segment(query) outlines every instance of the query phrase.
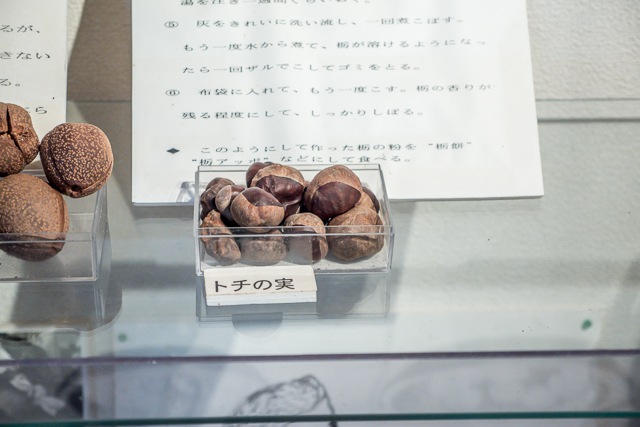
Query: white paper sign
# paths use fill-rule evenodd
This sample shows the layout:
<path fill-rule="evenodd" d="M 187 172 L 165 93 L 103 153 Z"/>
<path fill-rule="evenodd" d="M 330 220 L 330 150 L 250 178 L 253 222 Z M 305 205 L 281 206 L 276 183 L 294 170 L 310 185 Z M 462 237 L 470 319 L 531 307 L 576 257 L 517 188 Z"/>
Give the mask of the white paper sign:
<path fill-rule="evenodd" d="M 198 165 L 246 165 L 265 160 L 293 164 L 318 163 L 335 164 L 381 163 L 391 199 L 436 199 L 541 196 L 543 192 L 525 0 L 133 0 L 133 201 L 137 203 L 170 203 L 181 201 Z"/>
<path fill-rule="evenodd" d="M 289 266 L 285 267 L 261 266 L 262 267 L 214 268 L 204 270 L 205 296 L 206 304 L 210 306 L 218 306 L 256 304 L 293 303 L 316 302 L 317 288 L 312 266 Z"/>
<path fill-rule="evenodd" d="M 40 139 L 55 126 L 66 121 L 66 107 L 67 71 L 66 67 L 67 41 L 67 0 L 0 0 L 0 102 L 18 104 L 29 111 L 37 134 Z"/>

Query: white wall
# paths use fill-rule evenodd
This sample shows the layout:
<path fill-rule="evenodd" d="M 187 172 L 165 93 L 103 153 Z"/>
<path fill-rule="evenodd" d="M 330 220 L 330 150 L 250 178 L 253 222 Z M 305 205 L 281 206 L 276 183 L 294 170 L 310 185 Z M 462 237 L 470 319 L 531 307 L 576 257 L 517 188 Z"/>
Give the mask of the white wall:
<path fill-rule="evenodd" d="M 537 98 L 541 99 L 630 98 L 640 98 L 640 0 L 528 0 L 531 45 Z"/>
<path fill-rule="evenodd" d="M 529 21 L 536 97 L 542 99 L 640 98 L 640 0 L 528 0 Z M 70 51 L 69 74 L 69 98 L 73 100 L 130 100 L 131 80 L 131 37 L 130 0 L 69 0 L 69 41 Z"/>

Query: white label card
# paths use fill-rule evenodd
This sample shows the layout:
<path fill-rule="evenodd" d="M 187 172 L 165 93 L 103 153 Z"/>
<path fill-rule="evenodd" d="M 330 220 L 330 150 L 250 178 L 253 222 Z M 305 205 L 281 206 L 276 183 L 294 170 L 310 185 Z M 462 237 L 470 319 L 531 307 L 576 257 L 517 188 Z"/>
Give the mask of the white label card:
<path fill-rule="evenodd" d="M 133 0 L 133 202 L 138 203 L 173 203 L 182 201 L 198 165 L 249 165 L 257 160 L 296 164 L 314 163 L 354 165 L 364 163 L 381 163 L 390 199 L 443 199 L 542 196 L 543 190 L 525 0 Z"/>
<path fill-rule="evenodd" d="M 0 0 L 0 102 L 17 104 L 29 111 L 37 134 L 40 139 L 55 126 L 66 121 L 67 59 L 67 0 Z"/>
<path fill-rule="evenodd" d="M 212 268 L 204 270 L 205 294 L 206 304 L 210 306 L 224 306 L 235 305 L 316 302 L 317 287 L 312 266 L 290 266 L 282 267 L 262 266 L 260 267 L 240 267 Z"/>

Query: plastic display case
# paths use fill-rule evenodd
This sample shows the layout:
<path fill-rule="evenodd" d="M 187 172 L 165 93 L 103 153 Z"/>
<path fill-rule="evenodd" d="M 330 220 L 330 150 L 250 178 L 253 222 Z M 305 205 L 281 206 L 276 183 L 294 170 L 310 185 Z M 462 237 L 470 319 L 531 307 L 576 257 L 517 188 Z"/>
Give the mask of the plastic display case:
<path fill-rule="evenodd" d="M 358 227 L 358 236 L 371 239 L 380 238 L 384 241 L 382 249 L 374 255 L 352 261 L 342 261 L 332 256 L 330 251 L 327 257 L 317 262 L 305 261 L 290 254 L 277 265 L 296 264 L 311 264 L 316 274 L 386 272 L 390 271 L 393 248 L 393 227 L 390 215 L 390 210 L 382 173 L 378 164 L 349 167 L 357 174 L 364 186 L 368 187 L 378 199 L 380 203 L 379 215 L 382 220 L 382 225 L 362 226 Z M 231 264 L 222 264 L 205 251 L 205 242 L 217 239 L 228 239 L 229 235 L 215 228 L 204 228 L 200 226 L 201 207 L 198 198 L 194 204 L 194 233 L 196 237 L 196 270 L 198 275 L 203 275 L 204 270 L 211 268 L 236 267 L 246 265 L 256 266 L 256 263 L 242 261 Z M 199 167 L 196 177 L 196 186 L 199 196 L 205 189 L 208 182 L 217 177 L 227 178 L 237 184 L 245 184 L 246 167 Z M 280 232 L 287 242 L 292 242 L 298 239 L 309 240 L 309 235 L 297 231 L 300 227 L 275 226 L 277 227 L 266 227 L 259 233 L 253 233 L 242 227 L 227 227 L 241 246 L 244 240 L 273 236 L 273 232 Z M 354 236 L 353 226 L 332 226 L 326 228 L 326 239 Z M 318 173 L 330 165 L 291 165 L 300 171 L 308 182 Z"/>
<path fill-rule="evenodd" d="M 99 251 L 99 263 L 96 279 L 58 282 L 50 286 L 46 283 L 12 282 L 0 282 L 0 300 L 13 302 L 11 311 L 0 314 L 0 330 L 7 334 L 39 333 L 43 330 L 62 329 L 69 332 L 78 331 L 93 331 L 113 320 L 122 307 L 122 290 L 118 283 L 110 280 L 111 266 L 111 249 L 108 224 L 102 246 Z"/>
<path fill-rule="evenodd" d="M 330 249 L 326 257 L 318 261 L 313 261 L 297 256 L 291 245 L 297 242 L 310 243 L 311 235 L 299 231 L 301 227 L 268 227 L 260 233 L 253 233 L 242 227 L 228 227 L 228 231 L 201 227 L 201 208 L 198 197 L 194 202 L 194 233 L 196 240 L 196 271 L 198 278 L 198 316 L 203 320 L 222 316 L 259 313 L 264 311 L 273 312 L 274 306 L 253 304 L 249 307 L 207 307 L 203 297 L 203 272 L 212 269 L 255 267 L 256 263 L 244 258 L 231 264 L 222 263 L 210 255 L 204 246 L 217 239 L 229 239 L 229 231 L 240 247 L 246 242 L 256 239 L 273 238 L 273 232 L 287 245 L 287 256 L 275 266 L 312 265 L 318 287 L 317 302 L 312 304 L 285 304 L 276 309 L 289 314 L 311 314 L 320 316 L 385 314 L 388 310 L 389 288 L 389 276 L 392 262 L 394 230 L 383 175 L 379 164 L 348 166 L 360 179 L 363 185 L 372 191 L 380 205 L 379 215 L 382 225 L 360 226 L 355 231 L 353 226 L 327 226 L 325 236 L 328 241 L 357 236 L 366 240 L 377 240 L 382 242 L 382 249 L 373 255 L 346 262 L 333 256 Z M 216 177 L 225 177 L 237 184 L 245 184 L 246 166 L 230 167 L 201 167 L 197 170 L 195 187 L 199 196 L 209 182 Z M 299 170 L 307 181 L 311 181 L 316 174 L 330 165 L 291 165 Z"/>
<path fill-rule="evenodd" d="M 65 197 L 69 213 L 69 229 L 67 233 L 59 234 L 43 233 L 32 235 L 28 241 L 16 235 L 9 233 L 0 233 L 0 282 L 67 282 L 92 281 L 98 278 L 100 270 L 100 263 L 107 226 L 107 197 L 106 186 L 97 192 L 82 198 L 73 198 Z M 52 245 L 63 244 L 61 251 L 51 258 L 41 261 L 27 261 L 10 254 L 17 246 Z M 27 171 L 41 178 L 46 179 L 41 171 Z"/>

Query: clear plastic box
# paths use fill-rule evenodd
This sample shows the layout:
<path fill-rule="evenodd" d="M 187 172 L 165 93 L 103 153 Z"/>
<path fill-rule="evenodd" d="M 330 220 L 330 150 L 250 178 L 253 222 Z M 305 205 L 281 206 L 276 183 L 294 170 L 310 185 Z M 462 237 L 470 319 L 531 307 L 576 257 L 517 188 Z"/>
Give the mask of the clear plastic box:
<path fill-rule="evenodd" d="M 212 269 L 255 267 L 255 263 L 239 261 L 225 266 L 206 252 L 204 243 L 209 239 L 230 239 L 229 234 L 220 235 L 221 229 L 200 227 L 201 209 L 199 199 L 209 182 L 216 177 L 228 178 L 235 183 L 245 185 L 246 166 L 200 166 L 196 174 L 194 212 L 194 232 L 196 244 L 196 272 L 198 276 L 198 316 L 202 320 L 219 316 L 234 316 L 276 312 L 298 315 L 312 314 L 321 317 L 342 317 L 354 314 L 360 315 L 387 314 L 389 303 L 389 280 L 392 261 L 394 232 L 383 175 L 379 165 L 375 164 L 348 166 L 361 180 L 362 184 L 371 190 L 380 203 L 379 215 L 383 225 L 369 226 L 363 230 L 358 230 L 358 235 L 368 238 L 383 239 L 382 249 L 373 255 L 352 261 L 342 261 L 332 256 L 331 251 L 324 259 L 315 262 L 302 260 L 289 252 L 289 244 L 296 239 L 309 239 L 309 234 L 300 233 L 293 227 L 268 227 L 264 233 L 252 233 L 241 227 L 227 227 L 240 247 L 243 239 L 267 238 L 274 229 L 280 231 L 287 246 L 288 253 L 285 259 L 273 265 L 282 266 L 306 264 L 312 265 L 318 287 L 318 302 L 313 304 L 284 304 L 280 307 L 252 305 L 248 307 L 207 307 L 202 298 L 202 277 L 205 270 Z M 354 236 L 353 227 L 345 226 L 326 227 L 326 238 L 336 238 Z M 311 181 L 318 172 L 331 165 L 290 165 L 299 170 L 307 181 Z M 351 300 L 348 307 L 336 303 L 344 301 L 347 294 Z"/>
<path fill-rule="evenodd" d="M 69 231 L 63 236 L 56 232 L 54 237 L 47 233 L 35 234 L 40 240 L 32 238 L 27 242 L 9 233 L 0 233 L 0 282 L 64 282 L 93 281 L 98 278 L 107 224 L 107 195 L 106 186 L 95 193 L 85 197 L 76 199 L 64 196 L 69 212 Z M 51 258 L 41 261 L 26 261 L 10 254 L 12 248 L 16 245 L 52 244 L 64 243 L 61 251 Z M 25 172 L 39 177 L 46 180 L 42 172 Z"/>
<path fill-rule="evenodd" d="M 379 215 L 382 220 L 382 225 L 370 226 L 357 235 L 383 239 L 382 249 L 372 256 L 352 261 L 341 261 L 331 256 L 331 251 L 327 257 L 317 262 L 307 262 L 313 266 L 315 274 L 388 272 L 391 266 L 393 247 L 393 226 L 391 221 L 389 205 L 381 169 L 377 164 L 350 167 L 358 176 L 363 184 L 371 190 L 380 203 Z M 201 228 L 199 197 L 213 178 L 225 177 L 237 184 L 245 185 L 245 175 L 247 167 L 221 167 L 199 167 L 196 176 L 197 196 L 194 205 L 194 233 L 196 237 L 196 271 L 199 276 L 203 275 L 204 270 L 211 268 L 236 268 L 243 265 L 242 261 L 228 265 L 223 265 L 206 252 L 204 242 L 210 239 L 229 239 L 229 234 L 222 235 L 214 228 Z M 237 241 L 259 237 L 270 237 L 270 231 L 279 230 L 288 242 L 298 239 L 310 238 L 308 234 L 295 233 L 296 227 L 276 226 L 278 227 L 266 227 L 263 233 L 252 233 L 241 227 L 227 227 Z M 291 165 L 300 171 L 309 182 L 317 173 L 330 165 Z M 353 236 L 353 226 L 326 227 L 326 238 L 335 237 Z M 287 256 L 287 258 L 275 265 L 298 265 L 304 261 Z"/>

